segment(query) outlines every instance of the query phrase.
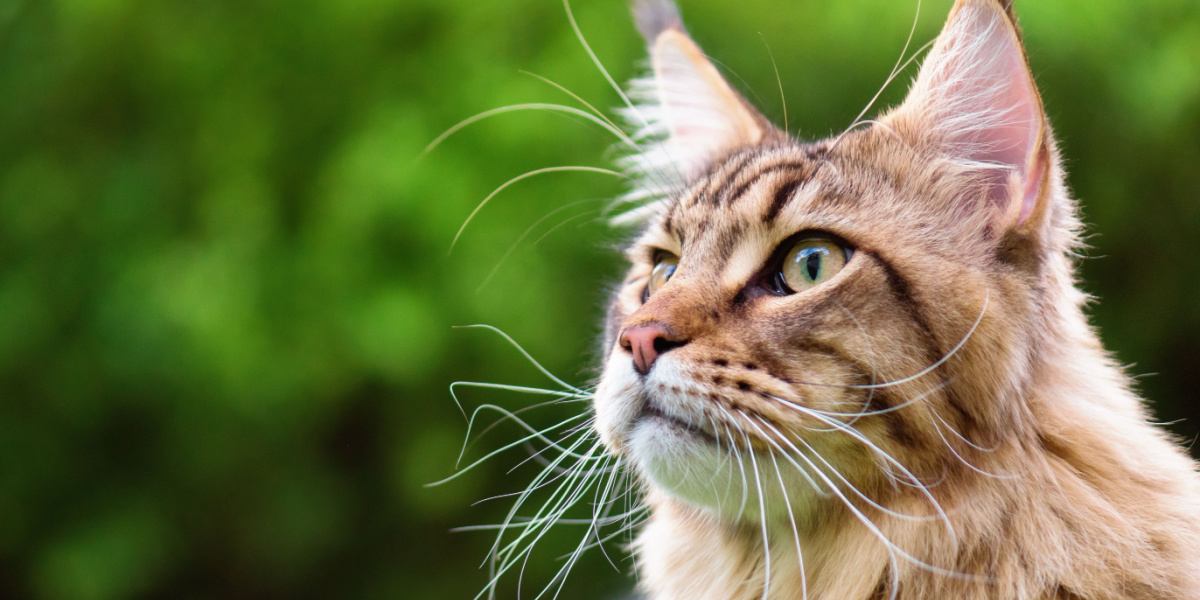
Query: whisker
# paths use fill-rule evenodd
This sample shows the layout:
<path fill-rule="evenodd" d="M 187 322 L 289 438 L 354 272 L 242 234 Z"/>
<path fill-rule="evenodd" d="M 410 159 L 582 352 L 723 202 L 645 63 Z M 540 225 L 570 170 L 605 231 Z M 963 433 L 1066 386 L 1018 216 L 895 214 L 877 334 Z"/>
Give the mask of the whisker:
<path fill-rule="evenodd" d="M 730 444 L 730 447 L 735 456 L 738 467 L 741 474 L 742 486 L 742 494 L 737 517 L 739 521 L 744 513 L 749 494 L 748 483 L 748 479 L 746 475 L 744 463 L 737 445 L 727 423 L 722 423 L 724 429 Z M 736 420 L 721 406 L 717 404 L 717 408 L 723 412 L 732 423 Z"/>
<path fill-rule="evenodd" d="M 770 451 L 770 455 L 776 474 L 782 496 L 783 497 L 789 521 L 793 534 L 798 563 L 798 567 L 801 578 L 801 596 L 802 600 L 807 600 L 808 594 L 807 577 L 799 535 L 793 511 L 784 481 L 774 451 Z"/>
<path fill-rule="evenodd" d="M 481 531 L 490 531 L 506 529 L 516 529 L 539 525 L 530 518 L 517 518 L 515 523 L 507 524 L 484 524 L 453 527 L 449 531 L 455 533 Z M 555 525 L 573 526 L 578 525 L 593 525 L 593 519 L 564 518 L 554 521 Z M 607 525 L 621 522 L 629 516 L 624 513 L 607 517 L 596 522 L 600 525 Z M 632 512 L 636 514 L 645 510 L 644 506 Z"/>
<path fill-rule="evenodd" d="M 567 455 L 560 455 L 543 468 L 526 487 L 519 492 L 517 498 L 507 513 L 503 522 L 506 526 L 517 518 L 517 514 L 521 507 L 534 491 L 543 487 L 543 482 L 547 477 L 549 473 L 556 473 L 552 480 L 564 479 L 564 481 L 551 497 L 558 493 L 571 477 L 575 476 L 587 461 L 577 461 L 571 468 L 558 472 L 554 472 L 557 465 L 566 459 Z M 496 539 L 488 556 L 495 556 L 498 547 L 501 540 L 500 533 Z M 569 447 L 573 450 L 587 441 L 587 436 L 582 436 Z M 597 441 L 588 452 L 588 456 L 600 445 Z M 536 517 L 528 520 L 532 522 L 540 522 Z"/>
<path fill-rule="evenodd" d="M 767 523 L 768 516 L 765 507 L 765 498 L 755 454 L 748 435 L 742 430 L 742 435 L 746 445 L 746 451 L 753 466 L 753 471 L 758 499 L 762 539 L 764 548 L 764 580 L 762 596 L 762 600 L 766 600 L 769 596 L 771 573 L 771 554 Z"/>
<path fill-rule="evenodd" d="M 563 6 L 570 25 L 577 39 L 595 66 L 610 86 L 624 102 L 625 106 L 640 118 L 645 126 L 649 126 L 649 123 L 640 113 L 622 88 L 615 81 L 604 66 L 587 41 L 580 28 L 572 10 L 569 0 L 563 0 Z"/>
<path fill-rule="evenodd" d="M 456 468 L 460 463 L 471 443 L 472 430 L 476 420 L 483 411 L 493 411 L 503 415 L 478 434 L 477 441 L 505 421 L 513 421 L 523 428 L 532 433 L 536 429 L 516 415 L 552 405 L 562 404 L 562 400 L 554 400 L 524 407 L 515 412 L 493 404 L 487 404 L 481 405 L 474 410 L 468 421 L 467 429 L 460 452 L 456 460 Z"/>
<path fill-rule="evenodd" d="M 604 113 L 586 100 L 568 88 L 550 79 L 539 74 L 524 70 L 519 70 L 520 73 L 533 77 L 555 88 L 564 93 L 587 108 L 597 117 L 614 128 L 623 131 L 621 127 Z"/>
<path fill-rule="evenodd" d="M 568 478 L 542 506 L 533 518 L 548 523 L 560 517 L 572 506 L 576 503 L 591 481 L 595 470 L 601 464 L 597 464 L 584 475 Z M 532 533 L 533 527 L 527 528 L 511 542 L 501 549 L 492 551 L 492 556 L 503 556 L 503 561 L 489 585 L 493 590 L 498 579 L 520 561 L 522 566 L 518 579 L 518 591 L 523 578 L 525 561 L 533 549 L 549 530 L 549 526 L 544 526 L 536 533 Z M 600 446 L 600 442 L 596 442 L 588 454 L 594 453 Z M 532 535 L 532 540 L 522 548 L 520 544 Z M 501 541 L 498 536 L 497 545 Z M 582 467 L 582 462 L 576 467 Z M 578 468 L 579 473 L 583 468 Z"/>
<path fill-rule="evenodd" d="M 783 116 L 784 131 L 790 133 L 788 117 L 787 101 L 777 63 L 765 36 L 759 31 L 759 35 L 767 52 L 776 80 L 779 92 Z"/>
<path fill-rule="evenodd" d="M 912 472 L 900 462 L 854 428 L 845 425 L 837 421 L 813 412 L 809 409 L 782 399 L 776 398 L 787 405 L 813 417 L 849 435 L 888 463 L 892 465 L 907 477 L 935 509 L 946 528 L 952 540 L 957 544 L 957 537 L 948 517 L 938 501 Z M 802 442 L 801 436 L 795 436 Z"/>
<path fill-rule="evenodd" d="M 452 253 L 463 232 L 483 208 L 496 196 L 501 192 L 511 186 L 526 179 L 543 174 L 563 172 L 580 172 L 601 174 L 621 178 L 626 178 L 623 173 L 611 169 L 581 165 L 564 165 L 535 169 L 516 176 L 504 182 L 485 197 L 472 211 L 466 218 L 457 231 L 450 245 L 449 252 Z"/>
<path fill-rule="evenodd" d="M 601 119 L 581 109 L 556 103 L 520 103 L 494 108 L 478 113 L 455 124 L 438 136 L 423 149 L 417 159 L 423 158 L 439 146 L 447 139 L 463 129 L 480 121 L 499 115 L 513 112 L 532 111 L 538 111 L 559 112 L 574 115 L 596 124 L 614 135 L 621 142 L 636 151 L 641 147 L 620 129 L 613 126 Z"/>
<path fill-rule="evenodd" d="M 506 547 L 507 554 L 506 565 L 513 566 L 520 558 L 521 567 L 518 577 L 517 593 L 519 598 L 523 582 L 524 573 L 533 549 L 540 540 L 549 532 L 552 521 L 558 518 L 578 502 L 590 487 L 593 480 L 593 473 L 590 471 L 578 480 L 578 484 L 567 488 L 567 493 L 550 509 L 547 523 L 524 548 L 514 554 L 512 553 L 520 548 L 520 539 L 515 540 Z M 547 584 L 547 588 L 554 583 L 557 576 Z M 550 505 L 549 500 L 543 507 Z"/>
<path fill-rule="evenodd" d="M 566 459 L 566 455 L 560 455 L 538 474 L 529 485 L 523 490 L 510 508 L 504 519 L 502 527 L 490 549 L 485 560 L 489 567 L 489 575 L 492 579 L 488 586 L 485 586 L 484 591 L 491 589 L 488 597 L 494 596 L 494 586 L 500 575 L 496 571 L 496 560 L 499 555 L 499 550 L 503 535 L 513 520 L 517 518 L 517 513 L 535 489 L 541 487 L 539 484 L 556 465 Z M 547 503 L 554 499 L 565 487 L 569 481 L 564 481 L 551 495 Z M 579 462 L 566 471 L 569 478 L 580 469 L 583 462 Z M 572 450 L 582 444 L 587 438 L 581 437 L 571 446 Z M 536 515 L 528 521 L 534 523 L 540 523 L 541 519 Z M 600 444 L 595 443 L 589 453 L 593 452 Z"/>
<path fill-rule="evenodd" d="M 810 410 L 829 417 L 850 417 L 850 420 L 844 424 L 851 425 L 863 417 L 880 415 L 892 413 L 914 404 L 918 404 L 930 396 L 942 390 L 949 385 L 953 378 L 948 378 L 947 381 L 941 382 L 932 388 L 912 398 L 898 404 L 886 408 L 870 411 L 865 410 L 857 412 L 845 412 L 829 411 L 812 408 Z M 832 427 L 831 429 L 823 429 L 820 431 L 833 431 Z"/>
<path fill-rule="evenodd" d="M 580 548 L 586 545 L 586 541 L 591 536 L 586 534 L 573 554 L 571 559 L 556 573 L 542 590 L 534 599 L 543 597 L 555 583 L 559 582 L 558 588 L 554 596 L 556 599 L 561 589 L 567 575 L 577 561 L 580 554 Z M 578 491 L 572 499 L 559 510 L 560 514 L 576 504 L 586 493 L 592 484 L 591 474 L 590 472 L 586 484 L 580 484 Z M 539 537 L 543 536 L 549 531 L 549 527 L 546 527 Z M 525 552 L 525 560 L 527 561 L 529 556 L 529 552 Z M 532 542 L 529 548 L 532 549 Z M 591 530 L 589 527 L 589 534 Z"/>
<path fill-rule="evenodd" d="M 424 485 L 427 487 L 434 487 L 442 485 L 460 477 L 492 458 L 527 441 L 540 437 L 545 433 L 551 431 L 580 418 L 586 416 L 586 414 L 581 414 L 570 417 L 559 423 L 533 433 L 518 440 L 505 445 L 500 448 L 489 453 L 468 466 L 457 471 L 451 475 L 443 479 Z"/>
<path fill-rule="evenodd" d="M 574 452 L 563 452 L 554 460 L 543 458 L 539 463 L 543 468 L 538 478 L 519 491 L 495 495 L 473 502 L 472 507 L 488 502 L 506 498 L 521 497 L 548 486 L 557 481 L 571 476 L 573 470 L 558 466 L 564 459 L 579 456 L 576 465 L 600 460 L 601 457 L 586 458 Z M 506 472 L 510 474 L 518 468 L 532 460 L 548 448 L 544 448 L 525 459 Z M 584 434 L 571 446 L 572 450 L 582 443 L 588 440 L 589 436 Z M 603 473 L 617 470 L 617 465 L 605 467 L 599 471 Z M 553 473 L 553 477 L 543 480 L 546 475 Z M 563 439 L 577 434 L 578 432 L 568 434 Z"/>
<path fill-rule="evenodd" d="M 899 55 L 888 76 L 879 89 L 855 118 L 847 129 L 851 129 L 872 107 L 879 98 L 894 80 L 911 62 L 917 56 L 927 47 L 933 44 L 932 40 L 916 52 L 905 62 L 905 57 L 913 39 L 918 25 L 922 6 L 921 0 L 917 0 L 915 13 L 905 42 Z"/>
<path fill-rule="evenodd" d="M 522 233 L 507 249 L 485 277 L 476 289 L 476 293 L 480 292 L 495 276 L 499 272 L 500 268 L 510 257 L 525 239 L 540 225 L 552 217 L 582 204 L 599 202 L 604 200 L 597 198 L 589 198 L 571 202 L 552 210 L 538 219 L 526 228 Z M 549 231 L 557 229 L 562 224 L 552 227 Z M 576 215 L 567 220 L 574 219 L 582 215 Z M 584 215 L 589 214 L 585 211 Z"/>
<path fill-rule="evenodd" d="M 955 436 L 968 446 L 978 451 L 986 453 L 990 453 L 998 450 L 1001 444 L 999 442 L 994 446 L 989 448 L 981 446 L 973 442 L 961 433 L 935 411 L 930 413 Z"/>
<path fill-rule="evenodd" d="M 936 370 L 947 362 L 963 349 L 977 330 L 985 315 L 989 303 L 990 293 L 986 289 L 984 298 L 978 315 L 971 327 L 951 349 L 935 362 L 915 373 L 896 380 L 873 384 L 834 384 L 800 381 L 793 382 L 793 384 L 817 387 L 828 387 L 844 389 L 874 389 L 891 387 L 904 384 L 921 378 Z"/>
<path fill-rule="evenodd" d="M 824 491 L 818 483 L 802 468 L 793 461 L 789 461 L 806 481 L 817 495 L 821 497 L 828 497 L 829 493 Z M 788 455 L 781 446 L 767 435 L 751 421 L 747 421 L 763 436 L 763 440 L 776 449 L 788 460 Z"/>
<path fill-rule="evenodd" d="M 958 452 L 941 431 L 941 426 L 935 421 L 931 420 L 935 430 L 939 437 L 950 452 L 958 461 L 971 470 L 979 474 L 990 478 L 1002 480 L 1011 480 L 1019 478 L 1014 474 L 1004 473 L 1002 474 L 992 473 L 976 466 L 969 461 Z"/>
<path fill-rule="evenodd" d="M 593 211 L 601 213 L 599 219 L 603 220 L 602 210 L 598 211 L 589 210 L 572 216 L 549 228 L 533 242 L 533 246 L 537 246 L 550 235 L 556 231 L 567 225 L 575 222 L 592 215 Z M 579 224 L 581 227 L 589 222 L 585 221 Z"/>
<path fill-rule="evenodd" d="M 539 362 L 508 334 L 496 327 L 485 324 L 474 324 L 468 325 L 456 326 L 456 328 L 465 329 L 484 329 L 500 336 L 512 346 L 532 365 L 540 372 L 554 382 L 561 386 L 565 389 L 575 393 L 582 397 L 587 398 L 591 398 L 591 393 L 575 386 L 569 384 L 554 375 Z"/>
<path fill-rule="evenodd" d="M 900 69 L 886 79 L 883 85 L 869 103 L 850 125 L 839 135 L 829 147 L 830 152 L 836 149 L 847 134 L 859 127 L 866 124 L 879 124 L 882 122 L 871 119 L 862 119 L 862 117 L 878 99 L 879 97 L 894 80 L 923 53 L 933 46 L 935 40 L 930 40 L 917 49 L 909 59 L 904 62 Z M 829 162 L 826 162 L 825 165 L 833 165 Z M 888 131 L 894 133 L 889 127 Z"/>
<path fill-rule="evenodd" d="M 885 546 L 898 554 L 912 564 L 927 571 L 946 576 L 974 580 L 978 577 L 935 566 L 917 558 L 895 544 L 860 509 L 843 494 L 839 490 L 815 465 L 810 463 L 810 467 L 814 469 L 814 473 L 828 484 L 832 491 L 873 536 L 880 540 Z M 785 436 L 771 425 L 768 421 L 760 419 L 761 423 L 772 430 L 775 434 L 793 449 L 798 457 L 807 462 L 808 458 L 793 445 L 790 438 Z M 813 452 L 815 451 L 802 437 L 796 436 L 796 440 Z"/>

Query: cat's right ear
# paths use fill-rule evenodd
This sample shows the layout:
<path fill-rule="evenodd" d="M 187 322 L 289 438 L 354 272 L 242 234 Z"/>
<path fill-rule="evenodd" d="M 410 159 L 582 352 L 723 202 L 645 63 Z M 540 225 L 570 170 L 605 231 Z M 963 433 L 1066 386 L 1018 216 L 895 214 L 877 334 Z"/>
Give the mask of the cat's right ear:
<path fill-rule="evenodd" d="M 638 104 L 625 117 L 639 129 L 639 137 L 652 137 L 663 140 L 658 161 L 669 161 L 671 167 L 687 179 L 701 172 L 714 161 L 732 150 L 761 142 L 770 125 L 726 81 L 684 30 L 678 9 L 670 0 L 635 0 L 633 8 L 638 27 L 647 41 L 652 72 L 650 76 L 633 82 L 631 94 Z"/>

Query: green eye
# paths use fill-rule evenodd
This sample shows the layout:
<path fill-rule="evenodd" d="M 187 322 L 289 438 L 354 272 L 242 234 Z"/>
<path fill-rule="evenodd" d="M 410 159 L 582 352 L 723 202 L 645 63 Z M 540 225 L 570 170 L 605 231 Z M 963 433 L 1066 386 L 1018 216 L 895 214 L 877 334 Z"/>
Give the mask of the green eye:
<path fill-rule="evenodd" d="M 657 258 L 648 282 L 645 293 L 646 299 L 664 286 L 676 270 L 678 263 L 678 258 L 672 255 L 662 254 Z"/>
<path fill-rule="evenodd" d="M 846 265 L 849 254 L 847 250 L 836 242 L 826 238 L 815 237 L 798 240 L 785 255 L 777 280 L 784 293 L 801 292 L 821 284 L 830 279 Z"/>

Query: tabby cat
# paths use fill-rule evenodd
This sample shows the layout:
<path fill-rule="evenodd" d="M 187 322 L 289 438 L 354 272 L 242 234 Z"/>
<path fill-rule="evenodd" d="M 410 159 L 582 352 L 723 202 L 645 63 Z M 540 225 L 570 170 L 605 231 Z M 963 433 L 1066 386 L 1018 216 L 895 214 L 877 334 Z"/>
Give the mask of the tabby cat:
<path fill-rule="evenodd" d="M 902 104 L 831 139 L 804 142 L 773 126 L 728 84 L 686 33 L 676 8 L 664 0 L 637 2 L 635 16 L 649 46 L 651 75 L 632 84 L 627 115 L 640 149 L 623 163 L 641 182 L 640 236 L 627 249 L 630 270 L 609 304 L 601 375 L 593 396 L 596 429 L 608 453 L 636 472 L 650 514 L 634 543 L 641 590 L 651 600 L 746 599 L 1200 599 L 1200 480 L 1196 465 L 1169 435 L 1149 422 L 1145 407 L 1086 319 L 1075 273 L 1081 228 L 1058 150 L 1026 59 L 1011 5 L 1000 0 L 958 0 Z"/>

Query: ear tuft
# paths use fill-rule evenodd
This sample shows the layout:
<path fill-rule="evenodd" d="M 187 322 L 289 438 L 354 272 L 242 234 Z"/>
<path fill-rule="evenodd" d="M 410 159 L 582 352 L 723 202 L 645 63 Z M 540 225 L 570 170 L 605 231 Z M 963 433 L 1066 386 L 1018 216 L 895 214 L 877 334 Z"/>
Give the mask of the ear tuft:
<path fill-rule="evenodd" d="M 632 9 L 637 27 L 648 44 L 652 45 L 661 33 L 669 29 L 684 31 L 681 15 L 677 5 L 671 0 L 634 0 Z"/>
<path fill-rule="evenodd" d="M 651 72 L 630 82 L 628 95 L 634 105 L 620 111 L 624 120 L 635 128 L 639 149 L 620 163 L 637 187 L 624 198 L 629 201 L 650 202 L 667 197 L 731 151 L 761 142 L 771 130 L 769 123 L 733 89 L 699 47 L 686 33 L 676 6 L 668 0 L 637 0 L 633 7 L 639 28 L 647 39 Z"/>

